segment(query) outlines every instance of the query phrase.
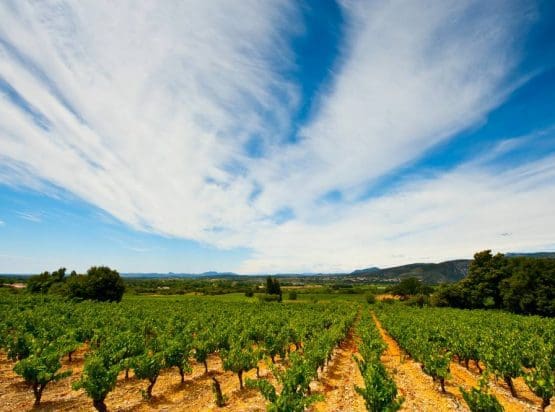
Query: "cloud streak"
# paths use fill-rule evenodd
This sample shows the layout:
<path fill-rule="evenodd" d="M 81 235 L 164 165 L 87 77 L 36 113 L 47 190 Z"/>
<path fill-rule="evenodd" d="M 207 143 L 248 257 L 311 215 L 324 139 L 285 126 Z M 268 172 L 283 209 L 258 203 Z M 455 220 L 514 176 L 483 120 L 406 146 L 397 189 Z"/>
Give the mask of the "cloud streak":
<path fill-rule="evenodd" d="M 18 211 L 20 212 L 16 212 L 17 216 L 20 218 L 31 222 L 38 223 L 42 222 L 42 218 L 40 213 L 34 213 L 26 212 Z"/>
<path fill-rule="evenodd" d="M 139 229 L 148 229 L 172 235 L 201 238 L 205 229 L 225 222 L 244 219 L 242 211 L 227 207 L 234 199 L 245 199 L 252 188 L 235 172 L 228 171 L 245 159 L 238 147 L 255 134 L 266 140 L 278 139 L 287 127 L 288 112 L 296 103 L 296 88 L 280 76 L 277 70 L 289 68 L 288 50 L 283 44 L 284 31 L 277 28 L 285 22 L 295 31 L 295 12 L 287 3 L 251 1 L 232 6 L 227 2 L 212 2 L 204 7 L 193 1 L 154 9 L 147 5 L 93 2 L 74 4 L 59 2 L 32 4 L 16 2 L 5 4 L 2 11 L 1 53 L 0 68 L 3 79 L 47 121 L 48 127 L 42 127 L 29 117 L 29 112 L 8 98 L 0 100 L 4 168 L 22 170 L 70 191 Z"/>
<path fill-rule="evenodd" d="M 464 165 L 451 172 L 438 176 L 417 179 L 406 183 L 387 195 L 356 204 L 347 209 L 337 207 L 328 209 L 324 224 L 309 224 L 301 222 L 290 222 L 261 234 L 256 240 L 259 252 L 243 264 L 241 271 L 249 273 L 264 271 L 347 271 L 372 265 L 386 266 L 419 261 L 429 262 L 470 256 L 479 249 L 493 248 L 502 251 L 528 250 L 535 251 L 555 247 L 551 233 L 555 227 L 550 211 L 555 200 L 555 191 L 552 183 L 555 179 L 555 157 L 551 156 L 540 161 L 500 173 L 488 170 L 487 164 Z"/>
<path fill-rule="evenodd" d="M 536 14 L 528 3 L 478 2 L 381 3 L 348 0 L 341 2 L 347 35 L 330 84 L 320 91 L 312 117 L 301 128 L 295 144 L 282 144 L 296 127 L 292 123 L 301 100 L 299 84 L 288 74 L 296 68 L 291 39 L 306 30 L 295 1 L 165 2 L 163 6 L 131 1 L 35 2 L 9 1 L 0 5 L 0 183 L 52 193 L 68 191 L 136 229 L 173 237 L 192 239 L 222 248 L 249 247 L 253 256 L 239 268 L 244 272 L 348 269 L 372 263 L 395 263 L 401 254 L 411 259 L 468 255 L 481 245 L 518 248 L 547 246 L 547 226 L 538 223 L 553 195 L 552 170 L 543 160 L 500 175 L 480 165 L 462 166 L 452 173 L 400 186 L 379 198 L 360 201 L 361 194 L 380 177 L 419 158 L 430 148 L 477 124 L 511 92 L 520 79 L 513 74 L 519 60 L 518 41 Z M 529 230 L 519 219 L 529 219 Z M 256 147 L 255 155 L 244 148 Z"/>
<path fill-rule="evenodd" d="M 515 3 L 509 7 L 500 2 L 431 2 L 419 3 L 344 1 L 343 6 L 348 22 L 348 45 L 330 91 L 321 97 L 321 108 L 314 120 L 301 131 L 303 143 L 278 155 L 273 169 L 268 173 L 272 183 L 261 202 L 266 208 L 281 202 L 286 204 L 295 203 L 305 207 L 330 190 L 344 190 L 356 197 L 357 190 L 382 175 L 413 160 L 432 147 L 461 131 L 483 121 L 486 114 L 500 103 L 518 82 L 511 71 L 519 61 L 518 37 L 534 14 L 534 9 Z M 264 163 L 255 173 L 264 176 L 266 167 Z"/>

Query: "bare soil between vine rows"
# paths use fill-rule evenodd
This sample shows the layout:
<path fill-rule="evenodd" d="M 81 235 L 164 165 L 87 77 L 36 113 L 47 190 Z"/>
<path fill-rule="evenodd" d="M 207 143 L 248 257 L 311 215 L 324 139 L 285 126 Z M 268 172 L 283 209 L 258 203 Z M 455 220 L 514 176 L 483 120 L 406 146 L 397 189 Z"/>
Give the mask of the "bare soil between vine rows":
<path fill-rule="evenodd" d="M 467 390 L 473 387 L 478 387 L 479 373 L 474 367 L 469 370 L 455 362 L 451 362 L 450 369 L 450 378 L 445 381 L 446 394 L 440 392 L 439 383 L 435 383 L 432 379 L 422 371 L 420 364 L 409 357 L 383 327 L 377 318 L 373 316 L 374 320 L 387 347 L 386 351 L 382 357 L 382 361 L 394 379 L 399 391 L 405 400 L 401 410 L 410 411 L 469 411 L 459 389 L 461 386 Z M 505 384 L 491 379 L 490 392 L 494 394 L 507 412 L 541 411 L 541 399 L 533 394 L 521 378 L 513 380 L 519 398 L 513 398 Z M 551 405 L 546 411 L 555 410 Z"/>
<path fill-rule="evenodd" d="M 186 375 L 186 382 L 181 384 L 177 369 L 163 370 L 153 390 L 153 400 L 142 399 L 141 390 L 146 389 L 146 382 L 135 379 L 130 371 L 130 379 L 126 380 L 123 373 L 119 376 L 116 388 L 105 400 L 110 411 L 132 412 L 141 411 L 266 411 L 266 401 L 257 390 L 249 389 L 240 390 L 237 375 L 223 370 L 220 358 L 216 354 L 208 358 L 209 374 L 205 374 L 203 365 L 194 363 L 192 373 Z M 451 376 L 446 382 L 446 395 L 440 392 L 439 385 L 423 372 L 420 365 L 405 354 L 396 342 L 381 325 L 378 319 L 373 318 L 387 346 L 382 361 L 395 381 L 400 394 L 405 400 L 401 410 L 422 412 L 469 411 L 458 388 L 462 386 L 466 389 L 478 386 L 479 373 L 472 366 L 470 371 L 453 361 L 451 365 Z M 48 385 L 43 394 L 41 406 L 34 408 L 32 391 L 13 371 L 14 362 L 8 360 L 5 353 L 0 353 L 0 411 L 76 411 L 94 411 L 91 401 L 82 390 L 78 391 L 71 390 L 71 383 L 79 378 L 82 370 L 85 352 L 84 348 L 74 353 L 72 363 L 63 358 L 63 370 L 71 369 L 73 373 L 70 377 Z M 333 358 L 311 385 L 312 392 L 324 395 L 325 400 L 310 406 L 309 412 L 357 412 L 365 410 L 364 400 L 355 390 L 355 385 L 363 387 L 363 381 L 353 356 L 359 356 L 358 349 L 359 338 L 351 330 L 344 341 L 335 349 Z M 507 412 L 528 411 L 539 411 L 541 401 L 527 387 L 522 379 L 515 379 L 515 385 L 519 399 L 512 398 L 504 383 L 492 381 L 491 391 L 502 404 Z M 217 377 L 227 401 L 223 408 L 216 407 L 211 388 L 211 376 Z M 265 377 L 275 384 L 275 380 L 264 361 L 259 364 L 261 377 Z M 245 373 L 244 378 L 256 378 L 256 370 Z M 555 410 L 552 405 L 547 411 Z M 281 365 L 278 357 L 277 366 Z"/>
<path fill-rule="evenodd" d="M 133 412 L 140 411 L 244 411 L 249 412 L 266 410 L 266 401 L 257 390 L 247 388 L 240 390 L 237 375 L 230 372 L 223 372 L 221 360 L 217 355 L 211 355 L 208 360 L 209 374 L 206 375 L 202 364 L 193 364 L 193 370 L 191 374 L 186 375 L 185 383 L 181 384 L 177 369 L 164 370 L 155 384 L 151 401 L 142 398 L 141 391 L 147 387 L 146 381 L 136 380 L 130 370 L 130 378 L 126 380 L 123 372 L 119 375 L 116 389 L 107 396 L 106 403 L 109 411 Z M 94 411 L 91 401 L 82 390 L 78 391 L 71 390 L 71 383 L 77 380 L 81 374 L 86 350 L 82 349 L 74 353 L 72 363 L 64 357 L 62 370 L 72 369 L 73 374 L 68 378 L 48 384 L 44 392 L 40 406 L 33 407 L 34 398 L 31 390 L 13 370 L 14 362 L 8 360 L 5 353 L 0 353 L 0 411 L 26 411 L 30 410 L 43 411 Z M 354 385 L 362 385 L 362 378 L 352 357 L 358 350 L 352 330 L 347 337 L 334 352 L 333 358 L 320 374 L 319 379 L 311 384 L 312 392 L 324 395 L 325 400 L 312 406 L 310 410 L 314 412 L 337 411 L 365 411 L 364 400 L 354 391 Z M 211 376 L 216 377 L 226 398 L 226 405 L 220 409 L 215 405 L 211 385 Z M 265 362 L 261 361 L 259 365 L 261 378 L 266 378 L 276 386 L 276 381 Z M 252 370 L 244 374 L 244 378 L 256 379 L 256 371 Z M 281 366 L 278 355 L 277 366 Z"/>

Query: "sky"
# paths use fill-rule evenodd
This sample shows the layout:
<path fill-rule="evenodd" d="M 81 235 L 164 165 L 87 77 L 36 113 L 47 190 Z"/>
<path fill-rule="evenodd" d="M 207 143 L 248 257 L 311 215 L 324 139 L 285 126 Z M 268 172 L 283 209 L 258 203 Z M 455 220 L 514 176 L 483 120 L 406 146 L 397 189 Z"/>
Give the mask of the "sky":
<path fill-rule="evenodd" d="M 241 273 L 345 272 L 366 267 L 469 258 L 477 251 L 524 252 L 555 251 L 555 3 L 551 1 L 454 1 L 276 0 L 210 1 L 6 0 L 0 2 L 0 273 L 34 273 L 64 267 L 81 272 L 94 265 L 107 265 L 122 272 L 202 272 L 211 270 Z"/>

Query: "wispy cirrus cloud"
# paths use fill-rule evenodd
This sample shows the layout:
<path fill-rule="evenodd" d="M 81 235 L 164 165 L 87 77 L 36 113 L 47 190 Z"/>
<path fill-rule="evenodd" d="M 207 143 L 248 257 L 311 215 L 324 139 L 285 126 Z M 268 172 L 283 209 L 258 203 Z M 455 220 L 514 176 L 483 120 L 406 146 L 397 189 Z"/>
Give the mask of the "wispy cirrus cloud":
<path fill-rule="evenodd" d="M 197 2 L 168 3 L 164 8 L 147 4 L 87 2 L 76 4 L 61 2 L 30 3 L 22 2 L 5 3 L 2 7 L 0 37 L 0 76 L 19 97 L 5 91 L 0 102 L 1 114 L 0 131 L 4 169 L 26 171 L 25 176 L 47 181 L 74 193 L 137 228 L 200 239 L 207 228 L 234 221 L 238 223 L 256 213 L 243 201 L 252 188 L 241 174 L 241 162 L 247 158 L 240 147 L 254 135 L 270 143 L 288 131 L 289 112 L 297 104 L 296 87 L 280 75 L 292 65 L 285 39 L 298 29 L 295 9 L 288 3 L 246 1 L 237 6 L 224 1 L 201 5 Z M 228 206 L 241 198 L 241 205 Z M 37 112 L 44 121 L 36 122 Z"/>
<path fill-rule="evenodd" d="M 455 1 L 414 3 L 355 1 L 343 1 L 343 8 L 348 23 L 346 49 L 329 91 L 321 97 L 321 107 L 314 119 L 301 130 L 302 143 L 277 154 L 271 169 L 264 162 L 256 170 L 256 176 L 265 176 L 271 183 L 260 201 L 264 207 L 271 208 L 277 203 L 293 204 L 311 211 L 311 203 L 331 190 L 344 190 L 348 198 L 357 195 L 357 191 L 380 176 L 416 158 L 435 145 L 463 130 L 483 122 L 490 110 L 500 104 L 521 80 L 512 72 L 520 58 L 519 39 L 535 16 L 535 6 L 521 2 L 461 2 Z"/>
<path fill-rule="evenodd" d="M 555 228 L 555 220 L 551 218 L 551 206 L 555 200 L 555 156 L 549 156 L 538 161 L 502 171 L 490 168 L 488 162 L 477 162 L 459 167 L 448 173 L 425 177 L 415 176 L 386 195 L 353 204 L 347 208 L 336 205 L 320 211 L 321 222 L 292 221 L 261 232 L 252 245 L 259 251 L 250 259 L 244 262 L 240 270 L 249 273 L 284 271 L 347 271 L 371 265 L 387 266 L 420 261 L 426 262 L 471 256 L 478 250 L 493 248 L 502 252 L 523 250 L 536 251 L 555 248 L 552 232 Z"/>
<path fill-rule="evenodd" d="M 17 213 L 16 211 L 17 216 L 22 219 L 33 222 L 38 223 L 42 222 L 42 215 L 41 213 L 31 212 L 18 211 Z"/>
<path fill-rule="evenodd" d="M 526 77 L 514 75 L 520 58 L 519 41 L 537 14 L 534 5 L 527 2 L 432 1 L 424 3 L 342 1 L 346 37 L 329 85 L 313 98 L 318 103 L 292 143 L 282 144 L 296 126 L 291 124 L 300 103 L 300 86 L 289 74 L 296 67 L 291 38 L 305 30 L 296 1 L 166 2 L 162 5 L 136 2 L 5 2 L 0 7 L 0 182 L 56 193 L 56 187 L 76 195 L 136 229 L 198 241 L 223 248 L 248 247 L 253 256 L 239 269 L 246 272 L 294 270 L 342 270 L 366 265 L 396 263 L 405 255 L 408 260 L 470 255 L 479 245 L 518 248 L 548 246 L 551 223 L 538 224 L 553 199 L 552 168 L 541 159 L 506 173 L 478 164 L 462 165 L 450 173 L 424 178 L 418 176 L 380 197 L 360 200 L 369 183 L 423 155 L 427 150 L 466 129 L 476 127 Z M 510 142 L 498 152 L 512 150 Z"/>

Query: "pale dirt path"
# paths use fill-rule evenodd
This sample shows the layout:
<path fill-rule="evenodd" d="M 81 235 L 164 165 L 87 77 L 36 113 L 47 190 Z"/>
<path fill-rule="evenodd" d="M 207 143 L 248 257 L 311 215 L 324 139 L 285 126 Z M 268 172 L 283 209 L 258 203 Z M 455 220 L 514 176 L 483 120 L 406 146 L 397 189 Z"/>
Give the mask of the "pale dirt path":
<path fill-rule="evenodd" d="M 353 356 L 358 353 L 358 338 L 354 335 L 354 326 L 349 332 L 346 338 L 335 350 L 332 360 L 324 370 L 319 379 L 311 384 L 312 393 L 323 393 L 326 399 L 313 405 L 307 410 L 313 412 L 341 411 L 358 412 L 366 411 L 364 400 L 354 389 L 355 385 L 363 387 L 364 382 Z"/>
<path fill-rule="evenodd" d="M 372 314 L 374 320 L 382 338 L 386 344 L 387 348 L 381 359 L 395 382 L 399 392 L 404 399 L 401 411 L 408 411 L 429 412 L 456 411 L 469 411 L 463 400 L 462 402 L 453 395 L 453 388 L 446 385 L 447 394 L 441 394 L 439 391 L 439 386 L 434 383 L 431 378 L 422 371 L 420 364 L 409 358 L 405 354 L 394 339 L 386 332 L 377 318 Z"/>

